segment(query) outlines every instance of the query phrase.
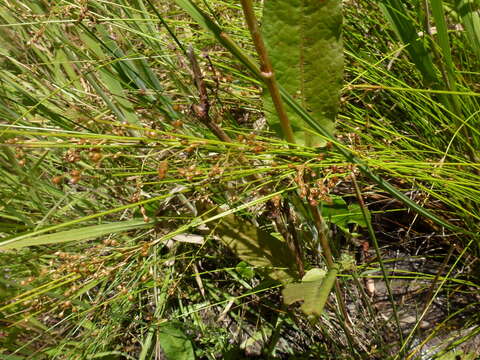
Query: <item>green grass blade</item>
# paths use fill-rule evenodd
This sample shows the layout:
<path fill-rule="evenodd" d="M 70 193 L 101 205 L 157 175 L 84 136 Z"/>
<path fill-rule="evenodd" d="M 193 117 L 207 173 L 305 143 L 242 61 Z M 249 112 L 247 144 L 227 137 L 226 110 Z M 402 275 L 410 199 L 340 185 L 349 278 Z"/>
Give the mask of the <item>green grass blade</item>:
<path fill-rule="evenodd" d="M 241 62 L 250 70 L 257 79 L 261 79 L 260 71 L 255 61 L 229 37 L 227 33 L 225 32 L 200 9 L 190 0 L 175 0 L 176 3 L 191 17 L 200 25 L 211 33 L 216 39 L 220 43 L 226 48 Z"/>
<path fill-rule="evenodd" d="M 15 249 L 20 249 L 24 247 L 51 244 L 55 244 L 76 241 L 85 241 L 94 239 L 107 234 L 118 232 L 122 232 L 130 230 L 150 227 L 153 225 L 144 222 L 143 219 L 137 219 L 135 220 L 89 226 L 71 230 L 44 235 L 22 238 L 18 240 L 14 239 L 4 241 L 0 243 L 0 250 Z"/>
<path fill-rule="evenodd" d="M 455 1 L 457 14 L 460 16 L 468 38 L 469 40 L 469 44 L 475 52 L 478 58 L 480 59 L 480 2 L 477 0 L 459 0 Z"/>
<path fill-rule="evenodd" d="M 422 41 L 419 37 L 417 28 L 411 18 L 410 18 L 402 1 L 398 0 L 385 0 L 379 4 L 385 16 L 398 36 L 404 44 L 408 45 L 407 50 L 412 60 L 422 75 L 426 84 L 429 85 L 437 83 L 438 81 L 437 75 L 433 60 Z"/>
<path fill-rule="evenodd" d="M 436 26 L 437 30 L 437 34 L 438 44 L 441 50 L 442 57 L 445 63 L 449 82 L 448 86 L 449 90 L 456 91 L 456 85 L 455 68 L 452 57 L 447 25 L 445 17 L 443 2 L 442 0 L 431 0 L 431 7 L 432 13 Z"/>

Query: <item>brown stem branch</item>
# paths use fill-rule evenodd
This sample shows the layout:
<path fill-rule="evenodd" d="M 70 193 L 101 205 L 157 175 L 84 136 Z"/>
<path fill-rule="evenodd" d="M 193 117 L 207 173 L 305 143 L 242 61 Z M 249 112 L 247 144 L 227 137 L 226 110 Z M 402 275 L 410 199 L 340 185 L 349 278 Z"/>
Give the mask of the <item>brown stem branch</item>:
<path fill-rule="evenodd" d="M 250 31 L 260 62 L 261 75 L 265 82 L 270 93 L 276 111 L 279 117 L 282 131 L 287 141 L 291 143 L 295 143 L 294 137 L 290 122 L 281 97 L 279 88 L 277 83 L 272 65 L 269 58 L 267 50 L 259 29 L 256 17 L 254 12 L 253 5 L 251 0 L 241 0 L 242 7 L 247 25 Z"/>
<path fill-rule="evenodd" d="M 194 51 L 192 47 L 190 46 L 187 51 L 187 55 L 190 61 L 192 68 L 193 75 L 196 86 L 199 92 L 199 104 L 195 104 L 191 107 L 195 113 L 200 121 L 206 126 L 222 141 L 230 143 L 232 142 L 232 139 L 226 134 L 224 130 L 211 120 L 209 113 L 210 106 L 204 78 L 198 63 L 196 59 Z"/>

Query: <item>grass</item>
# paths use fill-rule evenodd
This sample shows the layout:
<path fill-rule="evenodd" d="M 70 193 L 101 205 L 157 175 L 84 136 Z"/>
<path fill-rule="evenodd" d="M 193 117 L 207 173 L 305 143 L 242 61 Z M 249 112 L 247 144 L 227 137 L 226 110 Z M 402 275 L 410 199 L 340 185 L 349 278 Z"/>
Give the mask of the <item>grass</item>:
<path fill-rule="evenodd" d="M 240 359 L 248 355 L 263 358 L 437 358 L 463 345 L 465 353 L 478 332 L 478 272 L 480 208 L 478 150 L 478 60 L 475 39 L 475 11 L 457 13 L 452 2 L 432 2 L 431 17 L 438 34 L 430 34 L 422 25 L 428 9 L 388 1 L 381 4 L 386 12 L 408 14 L 408 18 L 396 18 L 396 29 L 375 3 L 357 2 L 344 6 L 345 83 L 333 146 L 321 150 L 300 146 L 287 146 L 263 125 L 260 82 L 255 71 L 255 53 L 238 4 L 228 1 L 196 2 L 217 25 L 190 7 L 193 20 L 184 10 L 190 3 L 124 0 L 115 2 L 1 2 L 0 172 L 2 177 L 0 215 L 0 359 L 149 359 L 165 357 Z M 321 320 L 311 323 L 297 306 L 284 306 L 276 276 L 298 279 L 298 270 L 267 245 L 280 244 L 293 232 L 300 239 L 306 270 L 325 267 L 312 214 L 299 195 L 303 189 L 314 190 L 328 226 L 333 255 L 357 257 L 356 266 L 338 276 L 349 319 L 345 319 L 338 301 L 331 295 Z M 192 44 L 208 89 L 211 120 L 222 127 L 233 142 L 221 141 L 198 119 L 190 107 L 200 101 L 185 51 Z M 401 24 L 407 33 L 427 33 L 416 43 L 432 56 L 427 64 L 432 83 L 418 64 L 423 61 L 402 36 Z M 379 300 L 383 267 L 392 289 L 393 304 Z M 373 229 L 365 230 L 357 204 L 359 198 L 364 199 Z M 344 198 L 343 213 L 328 212 L 328 200 Z M 413 322 L 399 329 L 394 318 L 406 319 L 402 312 L 413 314 Z M 360 192 L 356 195 L 350 175 L 356 165 Z M 294 226 L 283 231 L 275 220 L 290 213 L 286 223 Z M 461 18 L 466 18 L 465 31 L 449 30 Z M 416 288 L 410 293 L 401 296 L 399 282 Z M 368 280 L 376 280 L 377 295 L 368 294 Z M 363 248 L 378 239 L 378 255 Z M 448 326 L 459 335 L 444 341 Z M 279 215 L 271 203 L 290 209 Z M 242 249 L 234 240 L 240 237 L 249 245 Z M 446 344 L 435 350 L 431 338 Z M 286 105 L 297 106 L 284 91 Z M 309 114 L 297 107 L 307 123 Z M 222 30 L 232 38 L 218 37 Z M 325 136 L 320 127 L 311 130 Z"/>

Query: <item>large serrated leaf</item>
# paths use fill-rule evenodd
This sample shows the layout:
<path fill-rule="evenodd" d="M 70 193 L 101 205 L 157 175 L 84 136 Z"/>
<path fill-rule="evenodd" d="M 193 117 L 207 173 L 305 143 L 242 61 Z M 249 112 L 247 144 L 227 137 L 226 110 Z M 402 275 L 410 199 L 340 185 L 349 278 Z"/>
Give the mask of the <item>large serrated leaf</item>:
<path fill-rule="evenodd" d="M 341 38 L 341 30 L 342 18 L 340 0 L 265 0 L 262 24 L 262 31 L 270 58 L 278 81 L 310 114 L 322 126 L 329 132 L 333 134 L 343 75 L 343 50 Z M 288 108 L 288 114 L 297 143 L 317 146 L 325 143 L 321 138 L 313 136 L 303 130 L 306 126 L 300 116 Z M 275 113 L 270 96 L 266 94 L 264 102 L 268 122 L 273 129 L 280 133 L 279 119 Z"/>

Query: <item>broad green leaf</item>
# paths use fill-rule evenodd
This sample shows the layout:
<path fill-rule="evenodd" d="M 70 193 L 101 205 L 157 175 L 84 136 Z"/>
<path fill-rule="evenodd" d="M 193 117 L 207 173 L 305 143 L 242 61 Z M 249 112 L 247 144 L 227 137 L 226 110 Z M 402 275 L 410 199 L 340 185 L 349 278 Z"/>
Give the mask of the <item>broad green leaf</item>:
<path fill-rule="evenodd" d="M 221 223 L 216 226 L 217 233 L 221 239 L 239 258 L 252 265 L 261 268 L 265 268 L 264 272 L 273 279 L 283 282 L 291 281 L 295 275 L 293 270 L 295 262 L 293 255 L 285 242 L 274 237 L 267 232 L 242 219 L 231 214 L 223 217 Z"/>
<path fill-rule="evenodd" d="M 161 325 L 159 329 L 158 334 L 160 345 L 167 360 L 194 360 L 195 358 L 191 342 L 181 329 L 173 323 L 169 322 Z"/>
<path fill-rule="evenodd" d="M 0 250 L 15 249 L 19 249 L 28 246 L 35 246 L 49 244 L 54 244 L 75 241 L 85 241 L 94 239 L 104 235 L 116 232 L 120 232 L 152 226 L 152 224 L 145 223 L 142 218 L 130 221 L 111 223 L 99 225 L 88 226 L 76 229 L 53 233 L 44 235 L 29 237 L 21 237 L 18 241 L 14 238 L 0 242 Z"/>
<path fill-rule="evenodd" d="M 309 113 L 326 130 L 333 134 L 343 75 L 343 50 L 341 36 L 342 17 L 340 0 L 319 1 L 315 0 L 267 0 L 264 5 L 262 25 L 262 31 L 277 80 Z M 287 109 L 288 114 L 297 143 L 318 146 L 325 143 L 322 139 L 302 130 L 306 125 L 302 119 L 293 110 Z M 279 121 L 274 109 L 270 96 L 266 93 L 264 101 L 268 122 L 276 131 L 280 131 Z"/>
<path fill-rule="evenodd" d="M 338 266 L 334 266 L 325 276 L 324 271 L 320 269 L 311 269 L 303 278 L 301 283 L 292 283 L 286 285 L 282 292 L 285 304 L 289 305 L 298 301 L 303 301 L 301 308 L 304 313 L 308 315 L 320 316 L 322 313 L 329 295 L 335 283 L 336 277 L 338 273 Z"/>
<path fill-rule="evenodd" d="M 348 224 L 357 224 L 365 228 L 367 225 L 363 216 L 359 204 L 354 204 L 348 205 L 343 198 L 339 197 L 332 197 L 332 203 L 324 203 L 322 206 L 322 216 L 327 219 L 332 223 L 338 226 L 342 231 L 349 233 Z"/>

